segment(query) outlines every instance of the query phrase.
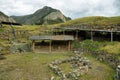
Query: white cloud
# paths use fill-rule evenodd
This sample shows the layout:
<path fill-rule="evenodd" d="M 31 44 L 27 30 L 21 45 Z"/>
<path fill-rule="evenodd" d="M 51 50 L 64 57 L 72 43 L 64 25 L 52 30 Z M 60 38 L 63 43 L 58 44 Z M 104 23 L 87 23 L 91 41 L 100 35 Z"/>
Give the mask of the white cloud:
<path fill-rule="evenodd" d="M 100 15 L 101 16 L 111 16 L 120 15 L 120 13 L 118 13 L 120 8 L 119 3 L 120 5 L 120 0 L 103 0 L 105 1 L 101 0 L 0 0 L 0 11 L 1 11 L 7 14 L 8 15 L 24 15 L 33 13 L 37 10 L 43 7 L 44 6 L 48 6 L 58 9 L 63 12 L 66 16 L 69 16 L 73 18 L 81 17 L 86 16 Z"/>

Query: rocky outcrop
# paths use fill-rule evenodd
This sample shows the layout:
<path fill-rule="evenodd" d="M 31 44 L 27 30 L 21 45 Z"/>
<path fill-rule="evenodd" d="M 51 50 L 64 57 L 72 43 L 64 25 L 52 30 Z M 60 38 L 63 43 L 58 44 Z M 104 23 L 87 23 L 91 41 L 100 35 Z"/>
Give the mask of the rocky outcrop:
<path fill-rule="evenodd" d="M 0 10 L 0 22 L 4 21 L 5 22 L 14 22 L 16 21 L 12 18 L 6 15 L 2 12 Z"/>

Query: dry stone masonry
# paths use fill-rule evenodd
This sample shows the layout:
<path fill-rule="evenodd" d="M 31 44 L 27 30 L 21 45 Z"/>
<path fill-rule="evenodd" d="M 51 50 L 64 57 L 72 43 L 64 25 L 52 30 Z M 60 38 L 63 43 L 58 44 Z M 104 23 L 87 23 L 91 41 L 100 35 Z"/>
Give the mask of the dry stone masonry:
<path fill-rule="evenodd" d="M 87 74 L 88 70 L 91 68 L 91 64 L 89 60 L 85 57 L 84 57 L 80 54 L 75 54 L 75 56 L 73 57 L 67 58 L 69 59 L 61 60 L 56 60 L 50 63 L 49 66 L 50 70 L 54 72 L 53 73 L 56 75 L 54 76 L 53 77 L 52 75 L 51 80 L 79 80 L 80 76 L 86 74 Z M 62 70 L 59 66 L 62 64 L 66 63 L 64 64 L 69 63 L 70 63 L 71 67 L 70 65 L 70 72 L 66 73 L 65 74 L 63 70 L 62 72 Z"/>

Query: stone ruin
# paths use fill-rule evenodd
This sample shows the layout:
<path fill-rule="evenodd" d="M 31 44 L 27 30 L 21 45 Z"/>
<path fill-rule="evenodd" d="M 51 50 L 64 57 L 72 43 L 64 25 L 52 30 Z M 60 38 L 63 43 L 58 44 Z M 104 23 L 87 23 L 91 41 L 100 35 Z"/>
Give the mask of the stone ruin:
<path fill-rule="evenodd" d="M 19 43 L 14 43 L 14 44 L 10 46 L 10 50 L 12 53 L 16 53 L 29 52 L 31 51 L 31 47 L 30 43 L 21 43 L 17 44 Z"/>
<path fill-rule="evenodd" d="M 89 60 L 85 57 L 81 56 L 81 54 L 75 54 L 75 56 L 73 57 L 67 58 L 69 59 L 61 60 L 56 60 L 50 63 L 49 66 L 49 67 L 53 72 L 56 76 L 52 76 L 50 80 L 79 80 L 79 77 L 82 75 L 87 74 L 88 70 L 91 68 L 91 64 Z M 62 71 L 60 67 L 58 66 L 65 63 L 70 63 L 71 66 L 70 67 L 71 71 L 67 73 L 64 73 L 64 71 Z"/>
<path fill-rule="evenodd" d="M 120 66 L 119 64 L 116 70 L 117 74 L 117 79 L 120 80 Z"/>
<path fill-rule="evenodd" d="M 120 80 L 120 65 L 118 65 L 116 69 L 116 75 L 114 76 L 114 80 Z"/>

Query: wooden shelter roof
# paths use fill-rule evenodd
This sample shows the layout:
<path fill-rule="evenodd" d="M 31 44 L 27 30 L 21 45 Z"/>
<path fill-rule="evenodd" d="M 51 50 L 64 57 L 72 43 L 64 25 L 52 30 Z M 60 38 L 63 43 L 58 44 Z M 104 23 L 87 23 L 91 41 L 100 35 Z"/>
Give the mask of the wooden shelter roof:
<path fill-rule="evenodd" d="M 28 39 L 33 40 L 48 40 L 61 41 L 70 41 L 74 40 L 74 37 L 73 36 L 65 35 L 52 35 L 50 36 L 32 36 Z"/>

